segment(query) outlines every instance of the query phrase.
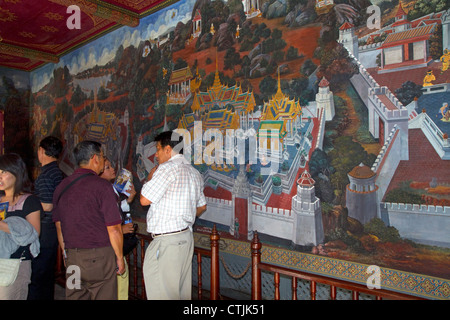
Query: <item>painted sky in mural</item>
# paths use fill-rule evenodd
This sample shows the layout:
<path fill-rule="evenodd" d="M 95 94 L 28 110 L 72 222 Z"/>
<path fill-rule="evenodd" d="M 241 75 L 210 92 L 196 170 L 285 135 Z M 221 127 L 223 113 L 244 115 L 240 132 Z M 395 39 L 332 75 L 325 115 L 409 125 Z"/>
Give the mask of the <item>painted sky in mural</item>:
<path fill-rule="evenodd" d="M 187 22 L 191 17 L 191 11 L 194 0 L 183 1 L 177 2 L 170 6 L 162 9 L 156 14 L 151 15 L 141 20 L 139 26 L 135 28 L 125 27 L 120 28 L 108 35 L 108 41 L 101 39 L 96 40 L 64 56 L 62 56 L 58 64 L 49 64 L 38 70 L 33 73 L 31 81 L 32 91 L 35 92 L 41 89 L 50 80 L 54 69 L 63 66 L 67 66 L 71 74 L 75 74 L 91 68 L 96 65 L 103 66 L 114 58 L 117 48 L 121 45 L 125 48 L 131 45 L 138 46 L 140 42 L 150 39 L 154 39 L 165 33 L 170 29 L 175 27 L 178 22 Z"/>

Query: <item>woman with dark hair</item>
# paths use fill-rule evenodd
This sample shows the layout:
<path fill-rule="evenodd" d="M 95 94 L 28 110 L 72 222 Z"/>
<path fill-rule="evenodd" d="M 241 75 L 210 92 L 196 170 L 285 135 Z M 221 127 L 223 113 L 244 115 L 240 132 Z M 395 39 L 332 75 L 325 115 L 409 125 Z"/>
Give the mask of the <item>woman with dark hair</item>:
<path fill-rule="evenodd" d="M 118 282 L 118 300 L 128 300 L 129 277 L 128 266 L 125 257 L 135 246 L 133 240 L 136 239 L 135 232 L 136 226 L 131 223 L 124 224 L 126 215 L 126 213 L 130 213 L 130 205 L 133 201 L 136 195 L 136 191 L 132 182 L 128 190 L 129 197 L 127 194 L 121 194 L 113 187 L 114 190 L 118 198 L 118 205 L 122 214 L 122 231 L 124 239 L 124 251 L 123 251 L 126 270 L 124 274 L 117 276 Z M 103 172 L 99 176 L 104 179 L 111 182 L 113 184 L 116 178 L 116 171 L 110 160 L 106 158 Z"/>
<path fill-rule="evenodd" d="M 21 239 L 29 239 L 30 243 L 19 243 L 16 250 L 9 255 L 9 259 L 21 259 L 19 271 L 17 276 L 14 282 L 8 286 L 0 286 L 0 300 L 26 300 L 31 276 L 31 259 L 39 254 L 39 243 L 38 236 L 40 232 L 40 222 L 42 207 L 38 197 L 31 194 L 31 183 L 29 179 L 27 169 L 25 164 L 19 155 L 15 154 L 7 154 L 0 157 L 0 202 L 9 204 L 4 220 L 0 221 L 0 231 L 10 235 L 14 238 L 18 234 Z M 0 242 L 0 253 L 5 254 L 9 254 L 9 252 L 5 252 L 5 246 Z M 25 219 L 27 223 L 23 224 L 23 219 L 21 224 L 17 224 L 17 218 Z M 23 230 L 18 230 L 18 225 Z"/>

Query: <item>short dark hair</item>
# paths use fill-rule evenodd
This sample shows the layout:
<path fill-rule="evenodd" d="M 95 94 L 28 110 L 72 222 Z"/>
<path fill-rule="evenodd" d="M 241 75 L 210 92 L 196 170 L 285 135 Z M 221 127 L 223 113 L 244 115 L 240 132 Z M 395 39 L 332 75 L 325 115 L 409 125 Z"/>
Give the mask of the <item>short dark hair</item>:
<path fill-rule="evenodd" d="M 102 150 L 101 148 L 101 144 L 99 142 L 87 140 L 85 140 L 81 142 L 77 144 L 77 145 L 74 149 L 74 155 L 76 163 L 79 166 L 85 164 L 87 164 L 91 158 L 95 155 L 100 155 Z"/>
<path fill-rule="evenodd" d="M 162 147 L 170 146 L 176 153 L 183 154 L 183 149 L 184 145 L 183 140 L 183 136 L 179 134 L 174 131 L 166 131 L 159 134 L 155 137 L 155 141 L 157 142 L 159 141 Z"/>
<path fill-rule="evenodd" d="M 42 147 L 44 150 L 46 155 L 50 157 L 52 157 L 58 159 L 63 149 L 63 145 L 61 141 L 57 138 L 53 136 L 48 136 L 41 140 L 39 147 Z"/>
<path fill-rule="evenodd" d="M 0 156 L 0 170 L 8 172 L 15 176 L 16 180 L 14 188 L 14 196 L 17 196 L 25 192 L 31 192 L 32 186 L 28 173 L 26 165 L 22 158 L 18 154 L 14 153 L 11 153 Z M 5 193 L 2 191 L 3 195 Z"/>

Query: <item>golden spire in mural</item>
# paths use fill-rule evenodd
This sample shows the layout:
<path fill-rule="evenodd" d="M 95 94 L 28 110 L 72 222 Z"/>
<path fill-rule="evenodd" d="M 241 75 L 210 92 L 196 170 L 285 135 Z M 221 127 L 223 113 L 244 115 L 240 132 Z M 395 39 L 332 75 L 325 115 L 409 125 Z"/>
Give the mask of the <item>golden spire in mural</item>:
<path fill-rule="evenodd" d="M 218 68 L 217 47 L 216 50 L 216 65 L 215 78 L 213 84 L 211 88 L 217 96 L 218 92 L 222 89 L 222 84 L 220 81 L 219 73 Z"/>
<path fill-rule="evenodd" d="M 302 108 L 301 107 L 299 101 L 292 100 L 286 95 L 282 92 L 281 88 L 280 73 L 278 68 L 278 89 L 276 93 L 268 103 L 264 103 L 264 109 L 261 120 L 275 120 L 284 119 L 284 121 L 288 120 L 292 120 L 299 116 L 301 113 Z"/>
<path fill-rule="evenodd" d="M 287 96 L 283 93 L 281 89 L 280 72 L 279 67 L 278 69 L 278 77 L 277 81 L 278 87 L 276 94 L 273 96 L 272 100 L 277 101 L 277 102 L 280 101 L 287 99 Z M 278 107 L 282 107 L 282 103 L 280 103 Z"/>

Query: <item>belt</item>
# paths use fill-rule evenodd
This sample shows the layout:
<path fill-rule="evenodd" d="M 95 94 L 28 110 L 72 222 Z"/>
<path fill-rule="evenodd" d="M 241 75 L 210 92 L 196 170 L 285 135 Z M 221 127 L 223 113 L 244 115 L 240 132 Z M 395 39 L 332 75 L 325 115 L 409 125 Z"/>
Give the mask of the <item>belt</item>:
<path fill-rule="evenodd" d="M 160 236 L 174 234 L 183 232 L 189 229 L 189 227 L 188 227 L 184 228 L 185 229 L 170 232 L 155 234 L 156 233 L 151 233 L 152 238 L 154 238 Z"/>

